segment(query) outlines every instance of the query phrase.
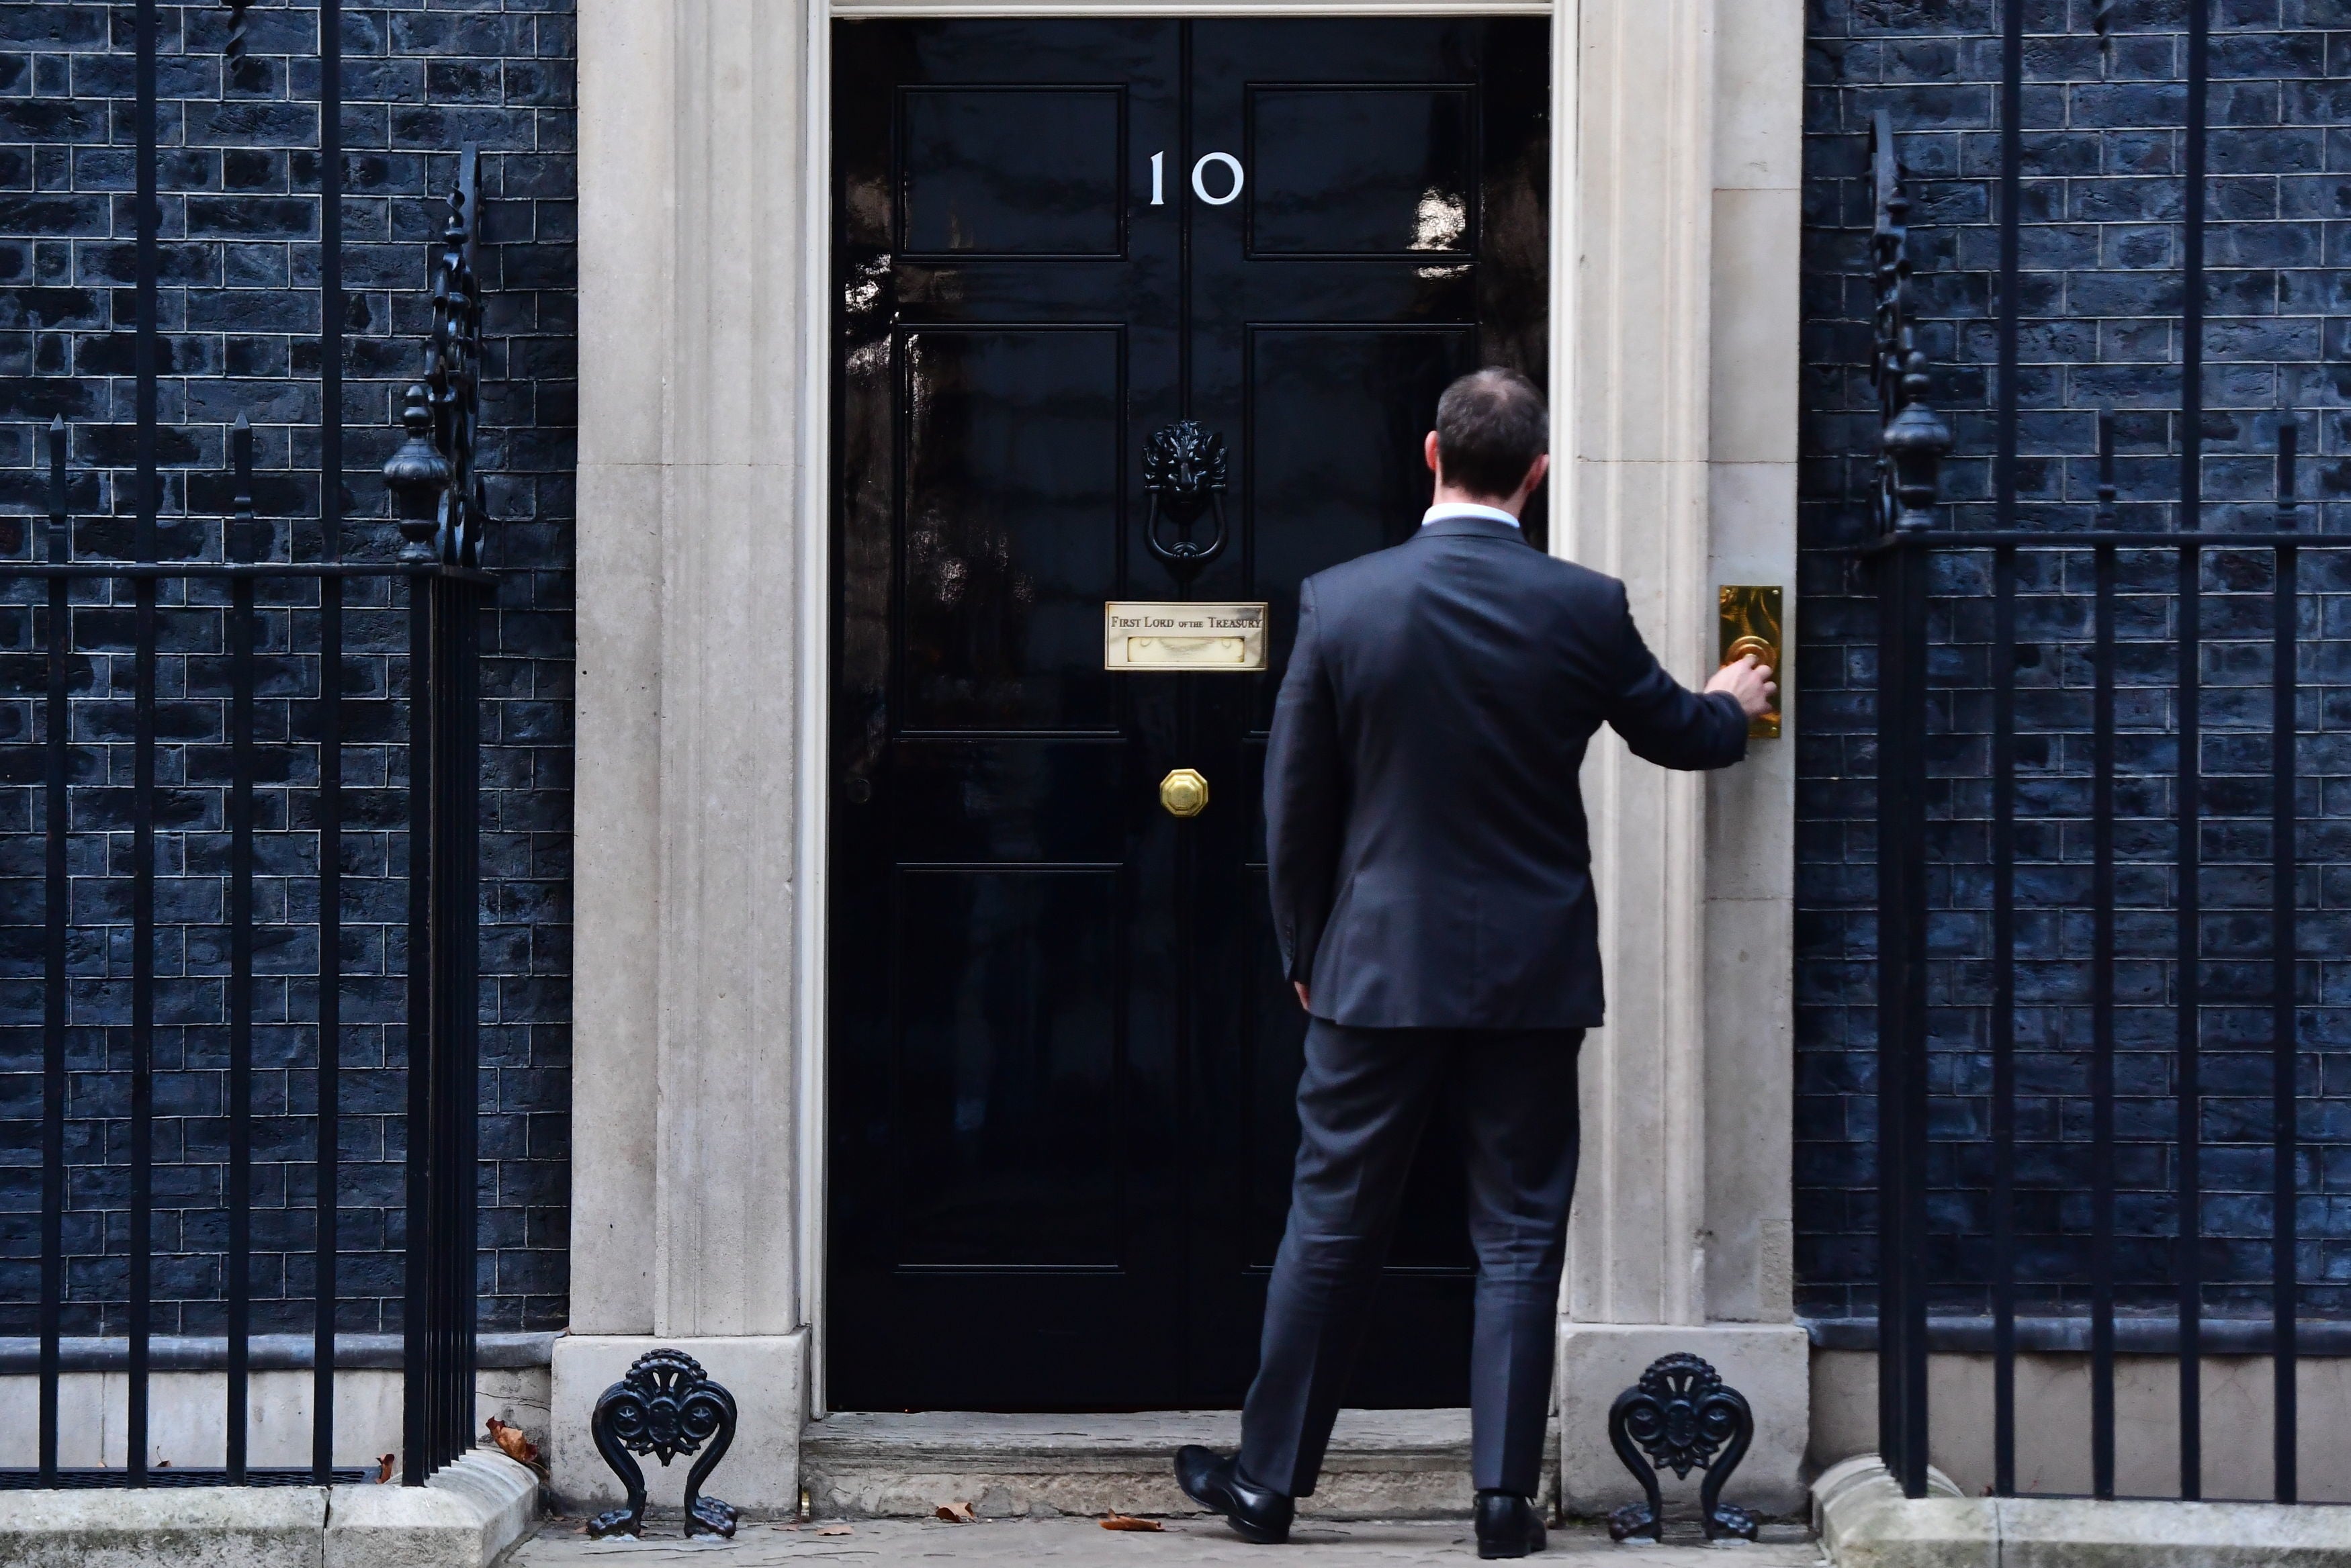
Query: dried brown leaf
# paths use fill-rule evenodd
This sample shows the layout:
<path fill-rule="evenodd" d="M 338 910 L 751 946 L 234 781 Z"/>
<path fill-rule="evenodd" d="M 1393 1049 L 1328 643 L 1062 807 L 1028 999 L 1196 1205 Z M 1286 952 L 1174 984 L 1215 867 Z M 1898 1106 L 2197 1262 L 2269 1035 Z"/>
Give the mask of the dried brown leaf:
<path fill-rule="evenodd" d="M 815 1533 L 820 1536 L 846 1536 L 853 1533 L 852 1526 L 845 1524 L 836 1524 L 820 1528 Z"/>
<path fill-rule="evenodd" d="M 971 1502 L 958 1500 L 950 1504 L 938 1505 L 935 1516 L 948 1522 L 962 1523 L 977 1521 Z"/>
<path fill-rule="evenodd" d="M 536 1468 L 541 1450 L 529 1440 L 519 1428 L 504 1422 L 494 1415 L 486 1420 L 486 1427 L 493 1443 L 503 1452 L 518 1462 Z"/>
<path fill-rule="evenodd" d="M 1161 1532 L 1165 1528 L 1160 1521 L 1113 1512 L 1101 1521 L 1102 1529 L 1115 1531 L 1149 1532 Z"/>

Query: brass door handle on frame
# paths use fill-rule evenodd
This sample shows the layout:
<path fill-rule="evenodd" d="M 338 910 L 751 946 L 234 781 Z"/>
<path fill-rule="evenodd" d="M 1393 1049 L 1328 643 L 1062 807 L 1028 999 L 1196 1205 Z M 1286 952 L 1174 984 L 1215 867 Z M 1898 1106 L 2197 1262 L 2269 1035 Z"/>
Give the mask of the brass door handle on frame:
<path fill-rule="evenodd" d="M 1773 710 L 1750 721 L 1750 738 L 1777 738 L 1782 735 L 1782 711 L 1789 679 L 1783 657 L 1783 591 L 1780 585 L 1723 585 L 1719 589 L 1719 663 L 1726 667 L 1751 655 L 1772 670 L 1772 681 L 1780 688 L 1781 697 Z"/>

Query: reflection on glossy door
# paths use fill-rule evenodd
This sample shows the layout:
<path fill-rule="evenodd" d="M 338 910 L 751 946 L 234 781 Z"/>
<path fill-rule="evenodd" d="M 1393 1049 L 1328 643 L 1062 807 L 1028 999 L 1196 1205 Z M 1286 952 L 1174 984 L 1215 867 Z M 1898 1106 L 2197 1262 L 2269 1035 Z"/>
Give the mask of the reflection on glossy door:
<path fill-rule="evenodd" d="M 829 1388 L 840 1408 L 1113 1408 L 1237 1404 L 1254 1365 L 1258 1314 L 1285 1205 L 1302 1018 L 1280 977 L 1266 910 L 1259 792 L 1263 741 L 1304 575 L 1405 536 L 1428 495 L 1416 449 L 1444 382 L 1481 362 L 1542 371 L 1548 43 L 1541 20 L 1348 19 L 1287 21 L 979 20 L 836 23 L 836 551 L 832 760 Z M 1365 1405 L 1464 1402 L 1469 1277 L 1454 1155 L 1443 1133 L 1425 1151 L 1352 1397 Z M 1106 601 L 1270 602 L 1270 668 L 1262 674 L 1104 670 Z M 1230 540 L 1203 565 L 1151 551 L 1140 459 L 1150 433 L 1190 418 L 1225 441 Z"/>

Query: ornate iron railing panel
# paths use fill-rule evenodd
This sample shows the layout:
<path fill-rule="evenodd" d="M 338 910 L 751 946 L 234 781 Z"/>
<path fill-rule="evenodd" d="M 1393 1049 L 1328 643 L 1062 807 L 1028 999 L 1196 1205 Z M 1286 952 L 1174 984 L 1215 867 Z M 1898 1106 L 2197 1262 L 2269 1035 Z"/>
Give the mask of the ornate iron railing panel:
<path fill-rule="evenodd" d="M 1929 1342 L 1953 1349 L 1953 1321 L 1986 1326 L 1992 1365 L 1993 1492 L 2017 1491 L 2019 1323 L 2087 1354 L 2088 1490 L 2114 1498 L 2134 1461 L 2117 1416 L 2117 1355 L 2159 1354 L 2177 1363 L 2176 1496 L 2205 1495 L 2201 1361 L 2215 1344 L 2270 1359 L 2269 1494 L 2288 1502 L 2304 1495 L 2297 1393 L 2305 1285 L 2298 1253 L 2309 1033 L 2298 846 L 2315 807 L 2296 790 L 2327 671 L 2313 647 L 2335 636 L 2312 612 L 2340 567 L 2312 573 L 2304 557 L 2351 548 L 2310 506 L 2300 478 L 2304 429 L 2292 389 L 2229 434 L 2236 452 L 2269 431 L 2264 495 L 2241 459 L 2213 476 L 2206 360 L 2209 4 L 2191 0 L 2184 25 L 2176 415 L 2139 420 L 2132 439 L 2157 457 L 2122 464 L 2114 408 L 2086 417 L 2091 453 L 2029 482 L 2022 354 L 2025 176 L 2023 7 L 2007 7 L 2001 137 L 1989 508 L 1938 504 L 1935 464 L 1951 446 L 1909 313 L 1911 213 L 1888 116 L 1877 113 L 1873 150 L 1880 449 L 1872 559 L 1876 588 L 1878 1281 L 1881 1449 L 1909 1496 L 1924 1496 L 1935 1436 L 1927 1388 Z M 2080 1126 L 2023 1126 L 2020 1052 L 2076 1056 Z M 2046 1199 L 2074 1190 L 2049 1162 L 2078 1156 L 2079 1216 L 2061 1220 Z M 2170 1161 L 2150 1175 L 2143 1158 L 2168 1116 Z M 1948 1315 L 1980 1280 L 1989 1320 Z M 2062 948 L 2032 947 L 2026 927 L 2064 922 Z M 2224 1190 L 2204 1156 L 2219 1141 L 2231 1145 Z M 2114 36 L 2111 6 L 2090 16 L 2103 58 Z M 2205 1074 L 2220 1051 L 2231 1085 L 2219 1091 Z M 1985 1082 L 1957 1089 L 1980 1047 Z M 1982 1123 L 1959 1115 L 1962 1094 L 1982 1099 Z M 1957 1031 L 1980 1019 L 1980 1047 Z M 2266 1269 L 2247 1275 L 2253 1239 Z"/>
<path fill-rule="evenodd" d="M 333 1462 L 338 1311 L 347 1247 L 337 1216 L 360 1166 L 342 1148 L 346 1027 L 397 1042 L 406 1093 L 405 1235 L 395 1243 L 404 1297 L 402 1480 L 413 1486 L 473 1446 L 478 956 L 479 617 L 491 579 L 480 567 L 485 510 L 475 462 L 480 358 L 477 156 L 466 148 L 441 243 L 419 426 L 441 478 L 424 527 L 397 561 L 344 556 L 341 5 L 319 4 L 319 535 L 315 559 L 256 516 L 255 431 L 235 421 L 216 545 L 160 524 L 163 443 L 158 130 L 159 5 L 141 0 L 133 8 L 132 412 L 127 535 L 86 519 L 110 549 L 78 554 L 70 432 L 61 418 L 46 433 L 48 514 L 24 559 L 0 559 L 0 658 L 38 754 L 38 807 L 24 837 L 39 837 L 39 868 L 40 1158 L 36 1465 L 0 1473 L 0 1487 L 318 1483 L 361 1479 Z M 309 1466 L 256 1465 L 247 1416 L 256 1334 L 256 1223 L 265 1183 L 272 1228 L 307 1227 L 312 1384 Z M 216 1262 L 225 1383 L 221 1466 L 149 1467 L 159 1284 L 187 1305 L 187 1272 Z M 65 1306 L 97 1295 L 108 1303 L 101 1348 L 119 1343 L 127 1398 L 120 1469 L 61 1464 Z M 219 1147 L 169 1163 L 172 1180 L 217 1168 L 219 1241 L 158 1242 L 158 1100 L 182 1103 L 217 1070 Z M 79 1233 L 109 1206 L 124 1210 L 118 1293 L 112 1249 Z M 248 5 L 230 0 L 223 47 L 232 67 L 246 58 Z M 68 1192 L 73 1182 L 120 1183 L 120 1206 Z M 413 474 L 386 474 L 405 505 L 419 504 Z"/>

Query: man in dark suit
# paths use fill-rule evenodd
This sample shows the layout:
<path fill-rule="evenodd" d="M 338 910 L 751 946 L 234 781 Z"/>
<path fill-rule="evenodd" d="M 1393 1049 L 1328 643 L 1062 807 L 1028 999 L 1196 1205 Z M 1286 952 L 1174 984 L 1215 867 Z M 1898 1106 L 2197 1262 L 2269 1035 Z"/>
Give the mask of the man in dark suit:
<path fill-rule="evenodd" d="M 1479 1260 L 1472 1352 L 1473 1469 L 1480 1557 L 1517 1557 L 1543 1548 L 1543 1525 L 1532 1507 L 1550 1402 L 1559 1283 L 1578 1151 L 1576 1056 L 1584 1031 L 1604 1021 L 1590 842 L 1577 781 L 1589 738 L 1605 722 L 1642 757 L 1677 770 L 1724 767 L 1744 757 L 1749 719 L 1771 706 L 1771 671 L 1747 659 L 1692 694 L 1662 670 L 1633 624 L 1623 583 L 1527 547 L 1517 517 L 1547 471 L 1547 416 L 1538 389 L 1516 372 L 1487 369 L 1448 388 L 1425 444 L 1436 496 L 1415 539 L 1308 578 L 1269 746 L 1265 784 L 1273 913 L 1288 975 L 1310 1017 L 1298 1102 L 1302 1139 L 1238 1455 L 1186 1446 L 1176 1458 L 1183 1489 L 1252 1542 L 1285 1540 L 1296 1499 L 1312 1491 L 1402 1190 L 1427 1115 L 1452 1084 L 1464 1114 L 1471 1236 Z"/>

